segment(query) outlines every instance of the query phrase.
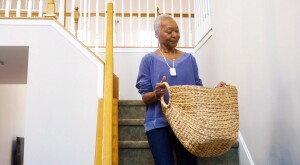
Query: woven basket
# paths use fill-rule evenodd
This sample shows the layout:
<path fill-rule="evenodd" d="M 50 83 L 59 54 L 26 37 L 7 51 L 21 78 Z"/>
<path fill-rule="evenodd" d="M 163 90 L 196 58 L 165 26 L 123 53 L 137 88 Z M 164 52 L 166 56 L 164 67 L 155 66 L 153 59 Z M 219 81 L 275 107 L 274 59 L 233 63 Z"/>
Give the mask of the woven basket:
<path fill-rule="evenodd" d="M 233 86 L 229 86 L 217 88 L 208 88 L 200 86 L 185 85 L 181 86 L 169 86 L 168 83 L 164 82 L 169 92 L 169 103 L 166 104 L 162 95 L 161 102 L 165 116 L 178 139 L 188 151 L 194 155 L 202 157 L 212 157 L 221 155 L 227 151 L 236 143 L 238 135 L 239 125 L 238 126 L 239 118 L 237 95 L 237 89 Z"/>

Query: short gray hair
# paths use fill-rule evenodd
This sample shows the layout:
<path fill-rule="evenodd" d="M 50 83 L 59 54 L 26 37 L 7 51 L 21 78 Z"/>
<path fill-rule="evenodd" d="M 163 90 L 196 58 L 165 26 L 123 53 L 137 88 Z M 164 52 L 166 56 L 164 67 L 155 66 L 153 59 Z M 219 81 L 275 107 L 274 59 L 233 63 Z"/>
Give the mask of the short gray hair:
<path fill-rule="evenodd" d="M 162 20 L 169 18 L 174 20 L 173 17 L 167 14 L 162 14 L 160 15 L 156 18 L 154 22 L 154 26 L 155 36 L 157 37 L 161 29 L 161 24 Z"/>

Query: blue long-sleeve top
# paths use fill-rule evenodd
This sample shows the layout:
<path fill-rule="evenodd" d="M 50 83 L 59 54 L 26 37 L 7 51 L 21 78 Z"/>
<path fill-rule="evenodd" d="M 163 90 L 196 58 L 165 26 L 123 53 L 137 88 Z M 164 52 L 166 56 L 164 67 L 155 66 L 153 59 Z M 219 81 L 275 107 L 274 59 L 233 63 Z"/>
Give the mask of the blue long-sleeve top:
<path fill-rule="evenodd" d="M 166 76 L 166 81 L 170 86 L 177 85 L 202 85 L 202 81 L 199 77 L 197 64 L 195 58 L 189 53 L 185 53 L 179 58 L 175 60 L 174 66 L 176 70 L 176 76 L 170 76 L 170 70 L 169 66 L 172 67 L 173 65 L 173 61 L 167 60 L 169 67 L 163 57 L 152 52 L 145 55 L 142 59 L 140 64 L 139 71 L 137 79 L 136 87 L 139 93 L 143 96 L 148 92 L 154 91 L 156 83 L 160 82 L 163 76 Z M 145 131 L 148 131 L 153 129 L 158 128 L 164 127 L 169 125 L 162 111 L 162 107 L 161 106 L 160 101 L 155 101 L 155 102 L 146 106 L 146 114 L 144 123 Z M 167 104 L 169 98 L 168 94 L 166 91 L 164 98 Z"/>

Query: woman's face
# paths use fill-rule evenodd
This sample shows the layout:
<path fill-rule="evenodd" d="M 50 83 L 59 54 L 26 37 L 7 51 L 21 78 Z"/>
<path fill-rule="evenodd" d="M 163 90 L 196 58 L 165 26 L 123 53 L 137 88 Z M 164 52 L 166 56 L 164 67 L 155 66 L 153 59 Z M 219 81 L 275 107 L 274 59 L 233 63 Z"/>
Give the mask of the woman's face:
<path fill-rule="evenodd" d="M 167 48 L 172 48 L 176 47 L 179 39 L 180 39 L 180 35 L 179 30 L 177 24 L 174 20 L 170 18 L 165 18 L 167 19 L 162 20 L 161 24 L 161 28 L 159 33 L 158 36 L 159 41 L 160 45 L 165 46 Z"/>

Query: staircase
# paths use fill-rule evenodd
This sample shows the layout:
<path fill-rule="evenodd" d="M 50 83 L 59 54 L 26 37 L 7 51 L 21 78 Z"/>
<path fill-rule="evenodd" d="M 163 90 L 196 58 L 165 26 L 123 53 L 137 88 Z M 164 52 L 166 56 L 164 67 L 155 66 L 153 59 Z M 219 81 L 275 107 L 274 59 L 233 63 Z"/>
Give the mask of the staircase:
<path fill-rule="evenodd" d="M 146 109 L 145 105 L 142 101 L 136 100 L 120 100 L 119 103 L 119 165 L 154 165 L 154 161 L 148 144 L 146 135 L 144 129 L 143 123 L 145 114 L 145 109 Z M 210 158 L 198 158 L 198 164 L 201 165 L 239 165 L 238 152 L 238 142 L 226 153 L 218 157 Z"/>

